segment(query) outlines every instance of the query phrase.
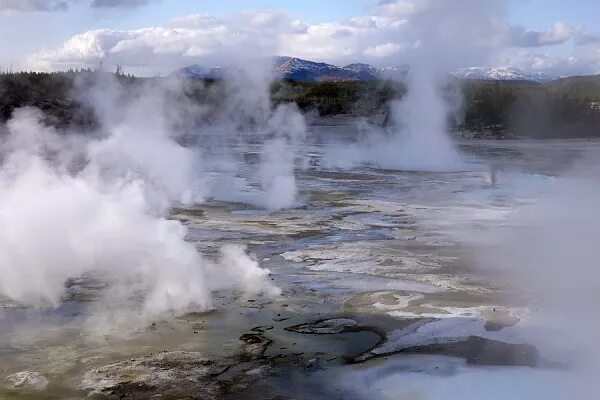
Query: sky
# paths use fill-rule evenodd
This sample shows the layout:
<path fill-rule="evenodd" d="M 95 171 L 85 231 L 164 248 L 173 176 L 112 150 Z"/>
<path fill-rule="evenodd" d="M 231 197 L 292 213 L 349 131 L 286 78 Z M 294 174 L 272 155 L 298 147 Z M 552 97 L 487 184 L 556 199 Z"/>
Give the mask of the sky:
<path fill-rule="evenodd" d="M 411 64 L 418 48 L 429 42 L 436 44 L 435 50 L 454 60 L 447 68 L 475 66 L 511 67 L 561 76 L 600 73 L 600 1 L 590 0 L 236 0 L 0 0 L 0 69 L 60 70 L 80 67 L 95 68 L 102 62 L 105 68 L 115 68 L 118 63 L 127 71 L 140 75 L 161 75 L 190 64 L 215 66 L 261 56 L 286 55 L 343 65 L 354 62 L 364 62 L 379 66 Z M 415 21 L 424 21 L 425 29 Z M 461 12 L 450 16 L 457 8 Z M 461 22 L 453 24 L 450 18 Z"/>

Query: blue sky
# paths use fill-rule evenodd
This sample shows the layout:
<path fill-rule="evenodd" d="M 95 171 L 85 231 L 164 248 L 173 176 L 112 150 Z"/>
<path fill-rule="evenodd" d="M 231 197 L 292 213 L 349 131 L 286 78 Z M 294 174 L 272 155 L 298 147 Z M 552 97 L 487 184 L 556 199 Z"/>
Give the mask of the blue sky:
<path fill-rule="evenodd" d="M 162 23 L 168 19 L 183 15 L 199 12 L 220 15 L 246 10 L 265 9 L 276 9 L 285 10 L 303 20 L 314 23 L 345 19 L 357 16 L 369 11 L 377 1 L 373 0 L 215 0 L 163 0 L 156 4 L 127 11 L 120 9 L 116 11 L 103 10 L 79 21 L 69 20 L 73 28 L 78 30 L 95 24 L 115 28 L 132 28 Z M 528 27 L 541 29 L 558 21 L 567 21 L 592 29 L 596 28 L 600 20 L 600 0 L 514 0 L 509 3 L 509 13 L 511 21 Z M 58 15 L 58 20 L 66 15 Z"/>
<path fill-rule="evenodd" d="M 201 12 L 219 15 L 251 9 L 284 9 L 302 19 L 312 23 L 317 23 L 350 18 L 367 12 L 377 2 L 372 0 L 217 0 L 163 0 L 163 2 L 143 10 L 138 10 L 117 22 L 115 26 L 132 27 L 136 24 L 140 26 L 160 23 L 166 19 L 187 14 Z M 600 23 L 600 0 L 513 0 L 509 5 L 510 18 L 515 22 L 529 27 L 541 29 L 561 20 L 569 21 L 593 29 Z"/>
<path fill-rule="evenodd" d="M 350 18 L 361 14 L 375 2 L 368 0 L 280 0 L 222 0 L 218 1 L 196 0 L 177 0 L 175 1 L 166 1 L 156 6 L 156 12 L 150 18 L 160 18 L 164 16 L 174 17 L 180 15 L 198 12 L 203 12 L 213 14 L 222 14 L 239 12 L 240 10 L 259 9 L 283 9 L 295 15 L 299 18 L 314 23 Z"/>
<path fill-rule="evenodd" d="M 80 57 L 83 64 L 89 61 L 90 49 L 60 49 L 67 40 L 89 31 L 99 29 L 111 29 L 125 32 L 152 27 L 163 27 L 169 20 L 194 14 L 203 13 L 222 18 L 252 10 L 276 10 L 286 15 L 288 20 L 281 20 L 284 25 L 298 19 L 305 27 L 338 28 L 332 35 L 342 34 L 344 27 L 339 28 L 352 18 L 376 15 L 382 3 L 423 3 L 429 0 L 188 0 L 111 0 L 111 4 L 146 1 L 147 5 L 136 7 L 92 7 L 92 2 L 102 2 L 107 0 L 37 0 L 37 6 L 28 8 L 22 6 L 33 0 L 0 0 L 0 68 L 12 64 L 22 67 L 38 68 L 39 63 L 30 63 L 31 57 L 45 51 L 46 68 L 57 68 L 50 63 L 48 51 L 58 50 L 51 56 L 60 61 L 59 65 L 76 64 L 74 58 Z M 516 66 L 569 72 L 578 68 L 583 71 L 588 63 L 591 71 L 596 71 L 596 52 L 600 63 L 600 40 L 589 40 L 587 47 L 578 46 L 578 36 L 599 34 L 600 0 L 501 0 L 506 2 L 506 23 L 517 28 L 525 38 L 542 37 L 542 43 L 509 49 L 495 59 L 499 62 Z M 357 61 L 392 62 L 392 58 L 381 57 L 406 45 L 377 35 L 355 33 L 361 46 L 340 39 L 328 41 L 328 47 L 318 42 L 324 40 L 321 32 L 310 42 L 306 37 L 288 38 L 290 51 L 280 50 L 288 54 L 293 51 L 325 61 L 349 61 L 354 53 Z M 117 40 L 105 36 L 89 41 L 86 46 L 108 46 Z M 238 19 L 222 24 L 230 29 L 243 28 L 245 23 Z M 52 11 L 51 7 L 60 2 L 68 2 L 68 9 Z M 484 4 L 493 4 L 498 0 L 467 0 Z M 430 0 L 436 3 L 449 1 L 462 5 L 466 0 L 457 3 L 453 0 Z M 117 54 L 113 49 L 103 48 L 101 53 Z M 40 11 L 39 4 L 44 2 L 50 5 Z M 70 54 L 60 59 L 58 51 Z M 307 51 L 300 47 L 301 43 L 306 43 Z M 161 52 L 157 44 L 152 51 Z M 186 41 L 187 50 L 193 45 Z M 555 29 L 556 22 L 563 24 Z M 341 53 L 336 53 L 337 48 L 343 49 Z M 566 39 L 556 38 L 562 34 Z M 139 38 L 147 43 L 148 38 Z M 81 51 L 83 55 L 74 54 Z M 591 45 L 596 42 L 597 48 Z"/>
<path fill-rule="evenodd" d="M 567 21 L 571 23 L 581 25 L 591 30 L 597 29 L 600 21 L 600 1 L 596 0 L 523 0 L 521 1 L 513 1 L 509 8 L 510 19 L 514 22 L 533 28 L 542 28 L 551 24 L 557 21 Z"/>
<path fill-rule="evenodd" d="M 301 19 L 313 23 L 317 23 L 345 19 L 357 16 L 369 11 L 378 2 L 374 0 L 216 0 L 164 0 L 157 4 L 128 12 L 119 11 L 115 13 L 103 12 L 96 14 L 95 18 L 101 17 L 95 22 L 102 22 L 107 26 L 114 27 L 131 28 L 161 23 L 168 19 L 183 15 L 200 12 L 218 15 L 238 12 L 242 10 L 265 9 L 278 9 L 285 10 Z M 566 21 L 586 27 L 592 30 L 600 23 L 600 0 L 514 0 L 509 3 L 509 11 L 510 19 L 514 22 L 532 28 L 542 29 L 558 21 Z"/>

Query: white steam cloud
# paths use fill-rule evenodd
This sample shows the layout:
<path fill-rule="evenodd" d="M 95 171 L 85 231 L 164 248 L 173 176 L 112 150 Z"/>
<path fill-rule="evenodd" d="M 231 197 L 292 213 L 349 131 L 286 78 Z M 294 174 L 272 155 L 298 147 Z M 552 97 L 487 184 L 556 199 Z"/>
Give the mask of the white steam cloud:
<path fill-rule="evenodd" d="M 487 250 L 478 260 L 481 268 L 489 268 L 514 282 L 516 286 L 530 294 L 538 303 L 544 317 L 539 320 L 541 328 L 534 338 L 566 352 L 558 355 L 564 363 L 575 360 L 596 372 L 600 370 L 600 353 L 593 343 L 600 332 L 600 325 L 594 318 L 599 299 L 600 271 L 598 264 L 600 253 L 597 240 L 600 236 L 600 214 L 597 209 L 600 199 L 598 176 L 597 154 L 592 154 L 568 175 L 552 180 L 539 203 L 525 207 L 513 216 L 510 226 L 482 239 Z M 548 334 L 548 326 L 561 334 Z"/>
<path fill-rule="evenodd" d="M 600 355 L 596 341 L 600 331 L 600 325 L 595 317 L 599 300 L 600 274 L 598 263 L 600 252 L 597 241 L 600 236 L 600 214 L 596 205 L 600 202 L 598 154 L 590 152 L 575 169 L 562 176 L 547 180 L 535 198 L 511 215 L 505 223 L 490 232 L 470 232 L 463 239 L 476 248 L 475 266 L 488 276 L 498 278 L 529 299 L 530 311 L 513 330 L 518 340 L 535 345 L 540 351 L 542 365 L 536 368 L 476 368 L 458 364 L 448 375 L 430 374 L 391 374 L 380 382 L 389 395 L 416 393 L 423 399 L 452 398 L 461 392 L 461 398 L 470 399 L 486 398 L 495 399 L 509 398 L 538 400 L 571 398 L 584 399 L 595 397 L 597 376 L 600 369 Z M 429 365 L 438 365 L 439 360 L 434 359 Z"/>
<path fill-rule="evenodd" d="M 307 130 L 305 118 L 294 104 L 281 104 L 275 107 L 271 104 L 270 93 L 270 85 L 275 78 L 270 61 L 252 63 L 232 69 L 223 83 L 226 87 L 226 101 L 222 108 L 216 111 L 216 122 L 202 128 L 203 133 L 210 141 L 220 140 L 221 153 L 206 155 L 205 165 L 217 174 L 217 179 L 209 184 L 210 195 L 220 200 L 243 202 L 273 211 L 293 207 L 299 203 L 295 169 L 304 165 L 302 152 L 296 149 L 306 140 Z M 258 155 L 258 160 L 247 160 L 248 149 Z"/>
<path fill-rule="evenodd" d="M 390 111 L 392 127 L 378 131 L 374 129 L 363 140 L 344 151 L 337 151 L 330 156 L 330 165 L 341 167 L 365 163 L 384 168 L 404 170 L 446 171 L 464 168 L 463 162 L 449 136 L 449 123 L 459 107 L 460 99 L 451 88 L 449 76 L 458 66 L 479 63 L 487 57 L 493 48 L 492 38 L 496 37 L 499 29 L 497 21 L 502 12 L 502 2 L 492 4 L 475 0 L 457 2 L 435 1 L 425 1 L 409 14 L 403 26 L 412 43 L 410 50 L 404 57 L 411 60 L 411 70 L 406 81 L 407 92 L 400 101 L 391 102 Z"/>
<path fill-rule="evenodd" d="M 192 243 L 185 241 L 187 230 L 180 222 L 165 218 L 172 204 L 202 201 L 205 194 L 199 166 L 198 151 L 183 147 L 174 140 L 174 124 L 182 104 L 168 102 L 169 85 L 143 86 L 134 98 L 126 96 L 123 88 L 113 82 L 103 81 L 90 95 L 102 125 L 93 136 L 59 131 L 43 124 L 41 113 L 33 109 L 17 110 L 5 128 L 0 154 L 0 224 L 2 228 L 0 235 L 0 294 L 24 304 L 36 306 L 59 306 L 65 294 L 67 280 L 93 274 L 111 283 L 105 293 L 105 302 L 116 309 L 134 311 L 144 322 L 171 312 L 179 313 L 210 308 L 212 290 L 235 289 L 253 293 L 277 294 L 278 290 L 264 280 L 268 273 L 239 246 L 223 247 L 220 259 L 213 263 L 202 258 Z"/>

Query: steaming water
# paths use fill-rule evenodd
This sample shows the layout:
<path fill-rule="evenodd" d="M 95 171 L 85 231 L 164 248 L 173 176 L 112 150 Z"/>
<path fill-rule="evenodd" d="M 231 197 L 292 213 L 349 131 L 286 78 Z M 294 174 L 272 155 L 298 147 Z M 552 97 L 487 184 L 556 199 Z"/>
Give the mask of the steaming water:
<path fill-rule="evenodd" d="M 217 258 L 218 249 L 231 244 L 248 246 L 262 266 L 271 270 L 275 284 L 282 289 L 283 296 L 273 299 L 216 288 L 213 312 L 175 318 L 167 317 L 126 335 L 107 336 L 101 342 L 85 328 L 88 317 L 98 311 L 96 301 L 106 289 L 102 276 L 87 275 L 67 283 L 67 295 L 56 308 L 29 309 L 6 299 L 0 312 L 0 370 L 4 376 L 22 370 L 37 370 L 49 378 L 49 392 L 58 398 L 82 394 L 72 387 L 82 371 L 149 352 L 180 349 L 200 351 L 215 355 L 234 354 L 240 335 L 256 325 L 269 324 L 275 328 L 267 334 L 276 341 L 276 348 L 292 347 L 327 352 L 337 356 L 361 353 L 376 343 L 369 337 L 322 338 L 286 333 L 284 327 L 321 318 L 352 313 L 386 316 L 389 340 L 371 351 L 373 355 L 384 355 L 412 345 L 472 335 L 513 343 L 531 342 L 552 355 L 551 347 L 531 334 L 536 328 L 531 298 L 525 292 L 479 271 L 468 239 L 509 223 L 509 217 L 525 205 L 536 203 L 557 174 L 563 173 L 585 151 L 600 151 L 599 142 L 462 142 L 459 147 L 469 161 L 463 172 L 409 172 L 379 169 L 358 165 L 348 169 L 336 169 L 323 159 L 336 152 L 331 143 L 342 143 L 350 128 L 314 128 L 305 143 L 296 143 L 308 156 L 308 165 L 296 169 L 297 208 L 273 212 L 238 202 L 225 202 L 224 194 L 195 207 L 173 210 L 171 218 L 183 221 L 188 230 L 187 240 L 210 259 Z M 537 378 L 571 383 L 564 372 L 542 367 L 477 367 L 451 357 L 429 356 L 406 358 L 391 357 L 389 362 L 379 359 L 357 367 L 334 365 L 330 373 L 343 375 L 334 382 L 371 381 L 369 386 L 340 385 L 340 390 L 356 391 L 368 398 L 502 398 L 494 388 L 511 385 L 504 393 L 511 398 L 544 399 L 549 389 L 531 382 Z M 408 318 L 429 318 L 431 322 L 408 334 L 389 320 L 402 322 Z M 238 171 L 237 177 L 250 192 L 261 178 L 253 172 Z M 498 331 L 485 330 L 486 321 L 509 320 L 506 327 Z M 316 387 L 322 387 L 323 372 L 305 377 Z M 252 153 L 252 145 L 244 144 L 239 151 Z M 273 381 L 283 387 L 287 384 L 281 376 Z M 219 167 L 210 179 L 219 182 Z M 292 350 L 270 350 L 279 353 Z"/>

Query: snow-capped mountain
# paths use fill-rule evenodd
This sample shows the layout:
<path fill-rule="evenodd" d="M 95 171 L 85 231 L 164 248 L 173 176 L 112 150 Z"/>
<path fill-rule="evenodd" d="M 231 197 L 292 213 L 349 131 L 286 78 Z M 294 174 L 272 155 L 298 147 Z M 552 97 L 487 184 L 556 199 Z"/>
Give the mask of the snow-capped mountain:
<path fill-rule="evenodd" d="M 529 73 L 516 68 L 504 67 L 470 67 L 458 70 L 453 75 L 461 79 L 484 80 L 513 81 L 531 81 L 541 83 L 547 82 L 556 79 L 540 72 L 535 72 Z"/>
<path fill-rule="evenodd" d="M 342 68 L 350 70 L 358 74 L 362 74 L 370 79 L 401 79 L 405 78 L 410 71 L 410 66 L 406 65 L 397 66 L 393 67 L 386 67 L 380 68 L 372 66 L 368 64 L 360 63 L 353 63 L 355 64 L 350 64 Z M 368 80 L 366 79 L 360 79 L 363 80 Z"/>
<path fill-rule="evenodd" d="M 378 71 L 379 77 L 382 79 L 402 79 L 406 78 L 410 71 L 411 67 L 408 65 L 402 65 L 400 66 L 379 68 Z"/>
<path fill-rule="evenodd" d="M 356 73 L 361 73 L 368 74 L 371 76 L 378 76 L 380 71 L 380 69 L 368 64 L 360 63 L 355 63 L 347 65 L 344 68 L 348 70 L 352 71 Z"/>
<path fill-rule="evenodd" d="M 396 78 L 400 78 L 406 75 L 409 69 L 408 66 L 404 66 L 387 68 L 379 68 L 366 64 L 356 63 L 342 67 L 330 64 L 305 60 L 299 58 L 280 56 L 274 58 L 273 63 L 274 72 L 282 79 L 300 82 L 335 81 L 368 81 L 380 79 Z M 229 68 L 227 67 L 218 67 L 210 68 L 195 64 L 180 69 L 174 72 L 173 75 L 184 78 L 203 79 L 222 79 Z"/>
<path fill-rule="evenodd" d="M 283 79 L 302 82 L 319 81 L 361 81 L 374 80 L 378 79 L 376 72 L 371 70 L 372 67 L 365 64 L 353 64 L 347 67 L 341 67 L 325 63 L 314 62 L 293 57 L 276 57 L 274 63 L 274 70 Z"/>
<path fill-rule="evenodd" d="M 330 64 L 305 60 L 294 57 L 279 56 L 273 59 L 273 70 L 282 79 L 300 82 L 338 81 L 369 81 L 381 79 L 403 79 L 410 73 L 410 66 L 406 65 L 379 68 L 368 64 L 360 63 L 354 63 L 342 67 Z M 485 80 L 531 81 L 541 83 L 555 79 L 542 73 L 528 73 L 515 68 L 494 67 L 490 68 L 480 67 L 472 67 L 459 70 L 452 75 L 460 79 Z M 223 68 L 219 67 L 209 68 L 198 65 L 192 65 L 173 72 L 176 76 L 188 78 L 203 79 L 222 79 L 229 68 Z"/>
<path fill-rule="evenodd" d="M 283 79 L 301 82 L 328 81 L 369 81 L 381 79 L 398 78 L 403 78 L 409 71 L 409 66 L 378 68 L 368 64 L 362 63 L 354 63 L 342 67 L 330 64 L 305 60 L 293 57 L 287 57 L 281 56 L 274 59 L 274 70 Z"/>
<path fill-rule="evenodd" d="M 179 69 L 172 74 L 178 77 L 184 78 L 203 79 L 218 80 L 224 78 L 224 68 L 220 67 L 206 67 L 196 64 Z"/>

